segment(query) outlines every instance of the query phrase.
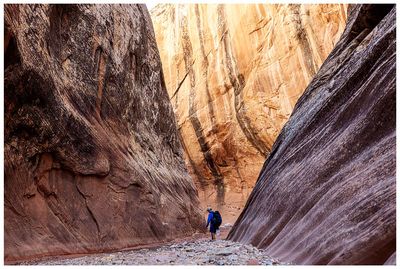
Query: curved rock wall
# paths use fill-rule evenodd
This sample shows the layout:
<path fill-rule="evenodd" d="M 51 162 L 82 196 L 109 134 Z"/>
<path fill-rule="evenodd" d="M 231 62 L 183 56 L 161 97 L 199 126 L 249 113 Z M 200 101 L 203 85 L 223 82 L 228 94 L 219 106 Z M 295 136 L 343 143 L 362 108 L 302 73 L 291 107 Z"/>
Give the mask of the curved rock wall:
<path fill-rule="evenodd" d="M 344 28 L 347 10 L 347 5 L 269 5 L 265 4 L 223 5 L 204 4 L 172 5 L 157 5 L 151 10 L 151 14 L 161 58 L 168 92 L 174 108 L 186 154 L 186 162 L 196 183 L 201 201 L 204 207 L 209 204 L 223 212 L 225 222 L 234 222 L 253 187 L 263 162 L 282 127 L 288 118 L 296 102 L 340 36 Z"/>
<path fill-rule="evenodd" d="M 396 100 L 396 8 L 391 5 L 357 5 L 351 10 L 345 31 L 340 40 L 297 103 L 291 116 L 276 141 L 245 207 L 227 238 L 267 249 L 268 254 L 283 261 L 301 264 L 394 264 L 396 247 L 396 186 L 395 169 L 396 165 L 395 126 Z"/>
<path fill-rule="evenodd" d="M 186 170 L 173 112 L 166 90 L 150 16 L 145 5 L 5 5 L 5 203 L 5 262 L 48 255 L 95 252 L 160 242 L 191 234 L 202 225 L 195 186 Z"/>

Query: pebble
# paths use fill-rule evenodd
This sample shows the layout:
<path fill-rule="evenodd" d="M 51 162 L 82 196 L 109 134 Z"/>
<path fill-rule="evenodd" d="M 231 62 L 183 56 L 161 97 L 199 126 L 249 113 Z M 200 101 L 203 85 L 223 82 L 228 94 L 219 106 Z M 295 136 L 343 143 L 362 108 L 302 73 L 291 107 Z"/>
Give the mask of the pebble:
<path fill-rule="evenodd" d="M 262 250 L 250 245 L 246 245 L 227 240 L 219 240 L 211 241 L 208 239 L 203 238 L 192 241 L 162 246 L 154 249 L 144 249 L 128 251 L 121 251 L 113 253 L 106 253 L 86 255 L 78 258 L 58 259 L 48 259 L 40 261 L 35 261 L 20 263 L 23 265 L 110 265 L 114 264 L 123 265 L 200 265 L 268 265 L 283 264 L 283 263 L 270 257 Z"/>
<path fill-rule="evenodd" d="M 259 265 L 260 264 L 258 260 L 256 259 L 250 259 L 248 260 L 247 261 L 247 265 Z"/>
<path fill-rule="evenodd" d="M 217 255 L 224 256 L 228 256 L 232 254 L 232 252 L 230 250 L 222 249 L 215 253 Z"/>

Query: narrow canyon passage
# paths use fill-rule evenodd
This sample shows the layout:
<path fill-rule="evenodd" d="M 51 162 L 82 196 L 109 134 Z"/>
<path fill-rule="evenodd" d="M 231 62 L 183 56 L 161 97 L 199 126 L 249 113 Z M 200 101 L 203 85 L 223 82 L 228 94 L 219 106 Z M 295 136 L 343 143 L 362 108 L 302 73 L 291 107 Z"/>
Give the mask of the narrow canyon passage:
<path fill-rule="evenodd" d="M 149 265 L 194 264 L 198 265 L 353 264 L 396 264 L 396 5 L 296 4 L 160 4 L 148 11 L 145 4 L 114 5 L 46 4 L 5 4 L 4 13 L 4 264 L 100 265 L 105 264 Z M 210 234 L 205 224 L 210 207 L 222 213 L 221 234 L 216 241 L 210 241 Z"/>
<path fill-rule="evenodd" d="M 202 207 L 212 206 L 220 211 L 224 216 L 226 221 L 233 224 L 242 210 L 255 184 L 259 172 L 276 138 L 289 117 L 297 100 L 300 96 L 336 43 L 343 31 L 347 16 L 347 5 L 339 4 L 318 5 L 296 4 L 159 4 L 150 10 L 167 89 L 175 114 L 183 146 L 186 164 L 196 185 Z"/>

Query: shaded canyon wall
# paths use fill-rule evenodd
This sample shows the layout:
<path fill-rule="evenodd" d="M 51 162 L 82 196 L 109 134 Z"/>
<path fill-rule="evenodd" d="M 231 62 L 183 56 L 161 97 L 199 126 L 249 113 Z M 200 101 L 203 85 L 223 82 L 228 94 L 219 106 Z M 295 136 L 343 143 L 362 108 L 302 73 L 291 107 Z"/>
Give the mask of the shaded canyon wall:
<path fill-rule="evenodd" d="M 50 255 L 96 252 L 167 241 L 180 236 L 190 235 L 203 225 L 195 186 L 186 169 L 173 111 L 168 98 L 150 16 L 144 5 L 5 5 L 5 142 L 4 146 L 5 190 L 4 203 L 5 227 L 5 262 Z"/>
<path fill-rule="evenodd" d="M 395 124 L 396 102 L 396 8 L 392 5 L 357 5 L 351 8 L 346 28 L 338 43 L 297 103 L 291 116 L 275 142 L 270 155 L 263 166 L 260 175 L 243 211 L 229 234 L 228 238 L 262 248 L 266 248 L 269 254 L 284 261 L 299 264 L 394 264 L 396 255 L 396 207 L 395 200 L 396 184 L 395 171 L 396 163 Z"/>
<path fill-rule="evenodd" d="M 297 100 L 330 52 L 343 31 L 347 14 L 347 5 L 270 5 L 264 4 L 230 5 L 197 4 L 181 5 L 161 4 L 150 10 L 152 18 L 168 91 L 175 113 L 185 151 L 186 162 L 195 181 L 203 207 L 209 204 L 223 212 L 225 222 L 233 223 L 237 217 L 253 187 L 262 165 L 282 127 L 288 118 Z"/>

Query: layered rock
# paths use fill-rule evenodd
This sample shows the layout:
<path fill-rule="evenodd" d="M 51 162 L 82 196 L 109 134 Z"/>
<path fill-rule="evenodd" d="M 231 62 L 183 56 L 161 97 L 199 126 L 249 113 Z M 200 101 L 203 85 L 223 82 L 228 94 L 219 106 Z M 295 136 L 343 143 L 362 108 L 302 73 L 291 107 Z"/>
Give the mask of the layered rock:
<path fill-rule="evenodd" d="M 173 112 L 166 90 L 150 16 L 144 5 L 5 5 L 5 140 L 4 148 L 5 186 L 5 262 L 47 255 L 94 252 L 161 242 L 193 233 L 200 225 L 201 219 L 195 186 L 186 170 Z"/>
<path fill-rule="evenodd" d="M 372 264 L 395 263 L 396 237 L 395 171 L 396 163 L 395 141 L 396 81 L 396 8 L 392 5 L 357 5 L 351 9 L 346 28 L 340 40 L 297 103 L 291 116 L 274 144 L 271 154 L 264 164 L 254 189 L 243 211 L 229 234 L 228 238 L 266 249 L 268 254 L 284 261 L 305 264 Z"/>
<path fill-rule="evenodd" d="M 203 206 L 209 204 L 223 212 L 224 221 L 231 222 L 235 220 L 253 187 L 263 162 L 279 132 L 291 113 L 294 105 L 331 50 L 341 34 L 345 24 L 347 5 L 270 5 L 264 4 L 232 5 L 192 4 L 190 5 L 157 5 L 151 12 L 165 77 L 168 92 L 176 115 L 186 154 L 186 162 L 195 180 Z"/>

